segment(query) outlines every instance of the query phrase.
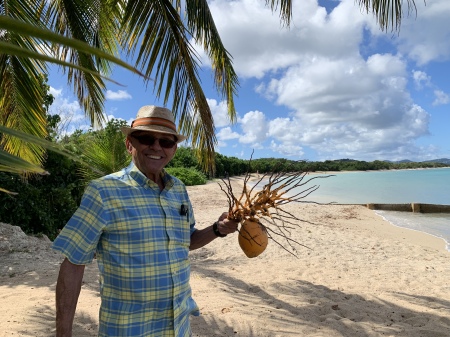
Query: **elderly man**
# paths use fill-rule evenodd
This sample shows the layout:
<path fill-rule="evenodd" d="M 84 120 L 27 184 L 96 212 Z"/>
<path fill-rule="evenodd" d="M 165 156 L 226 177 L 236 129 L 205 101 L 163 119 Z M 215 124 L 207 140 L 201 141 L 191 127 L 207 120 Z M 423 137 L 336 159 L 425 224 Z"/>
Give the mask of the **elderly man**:
<path fill-rule="evenodd" d="M 130 127 L 123 127 L 122 131 L 126 136 L 126 147 L 132 158 L 132 163 L 124 169 L 91 182 L 84 193 L 80 206 L 55 240 L 52 246 L 66 257 L 61 265 L 56 290 L 56 329 L 58 337 L 72 336 L 72 326 L 85 266 L 97 257 L 100 274 L 101 307 L 99 317 L 99 336 L 109 337 L 118 336 L 186 337 L 191 335 L 189 314 L 198 315 L 198 308 L 192 298 L 189 282 L 190 268 L 188 257 L 189 250 L 200 248 L 217 238 L 236 231 L 237 223 L 226 218 L 226 213 L 221 214 L 216 223 L 202 230 L 195 229 L 195 221 L 192 207 L 185 187 L 181 181 L 165 172 L 164 168 L 174 156 L 179 142 L 187 138 L 178 133 L 170 110 L 153 106 L 143 106 Z"/>

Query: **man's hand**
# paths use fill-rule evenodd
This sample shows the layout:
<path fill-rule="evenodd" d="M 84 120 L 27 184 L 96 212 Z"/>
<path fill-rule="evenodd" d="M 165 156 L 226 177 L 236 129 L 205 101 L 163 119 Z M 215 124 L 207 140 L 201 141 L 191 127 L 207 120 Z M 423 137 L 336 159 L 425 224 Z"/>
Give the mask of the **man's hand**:
<path fill-rule="evenodd" d="M 240 223 L 235 221 L 227 218 L 228 214 L 229 213 L 225 212 L 219 217 L 218 223 L 217 221 L 218 227 L 218 229 L 220 233 L 225 235 L 233 233 L 238 229 L 238 224 Z"/>
<path fill-rule="evenodd" d="M 195 230 L 191 236 L 191 241 L 189 249 L 194 250 L 202 247 L 208 244 L 219 236 L 223 237 L 227 235 L 235 232 L 238 228 L 238 222 L 231 220 L 227 219 L 228 213 L 224 211 L 216 223 L 206 228 L 199 230 Z M 219 233 L 216 233 L 215 230 L 216 229 Z"/>

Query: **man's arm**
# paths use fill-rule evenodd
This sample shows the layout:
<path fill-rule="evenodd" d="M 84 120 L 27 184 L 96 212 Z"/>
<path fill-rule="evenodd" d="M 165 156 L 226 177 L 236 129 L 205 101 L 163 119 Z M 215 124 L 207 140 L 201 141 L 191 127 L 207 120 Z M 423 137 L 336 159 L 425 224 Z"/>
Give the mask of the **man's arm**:
<path fill-rule="evenodd" d="M 77 265 L 73 264 L 66 258 L 61 265 L 56 287 L 56 337 L 72 337 L 72 327 L 77 303 L 80 292 L 85 266 L 83 265 Z"/>
<path fill-rule="evenodd" d="M 196 230 L 192 233 L 191 237 L 191 241 L 189 249 L 194 250 L 202 247 L 208 244 L 216 238 L 219 237 L 215 233 L 213 229 L 213 225 L 208 227 L 200 230 Z M 236 231 L 238 227 L 238 222 L 233 221 L 226 218 L 227 213 L 223 213 L 217 222 L 217 229 L 220 234 L 225 235 L 232 233 Z"/>

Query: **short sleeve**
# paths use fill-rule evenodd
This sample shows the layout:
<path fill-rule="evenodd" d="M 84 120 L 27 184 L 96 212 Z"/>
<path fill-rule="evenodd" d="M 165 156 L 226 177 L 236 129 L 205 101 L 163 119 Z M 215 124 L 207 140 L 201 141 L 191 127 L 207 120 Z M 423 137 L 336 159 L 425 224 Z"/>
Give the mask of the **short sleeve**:
<path fill-rule="evenodd" d="M 87 188 L 83 196 L 79 207 L 54 241 L 53 245 L 53 249 L 60 252 L 67 257 L 70 262 L 81 265 L 91 263 L 95 253 L 97 245 L 106 223 L 105 216 L 105 212 L 101 196 L 99 190 L 92 182 Z"/>

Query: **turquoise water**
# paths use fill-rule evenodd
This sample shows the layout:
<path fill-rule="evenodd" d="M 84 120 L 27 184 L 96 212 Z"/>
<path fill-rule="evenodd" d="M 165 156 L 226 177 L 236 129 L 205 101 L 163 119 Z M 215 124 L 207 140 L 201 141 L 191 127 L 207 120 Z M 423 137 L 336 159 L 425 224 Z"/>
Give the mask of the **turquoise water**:
<path fill-rule="evenodd" d="M 324 203 L 358 204 L 377 203 L 422 203 L 450 205 L 450 168 L 440 168 L 438 169 L 408 170 L 384 171 L 354 172 L 338 173 L 331 177 L 323 179 L 313 179 L 300 190 L 317 184 L 319 188 L 303 200 Z M 450 250 L 450 213 L 432 214 L 420 214 L 409 212 L 377 211 L 375 212 L 394 225 L 428 233 L 441 238 L 447 242 L 447 249 Z M 308 174 L 303 181 L 313 177 L 327 175 L 325 174 Z M 300 192 L 294 190 L 290 192 Z"/>
<path fill-rule="evenodd" d="M 324 179 L 315 179 L 309 184 L 316 184 L 320 185 L 319 189 L 309 196 L 306 200 L 321 202 L 333 202 L 351 204 L 382 203 L 410 203 L 415 202 L 420 203 L 441 204 L 450 205 L 450 168 L 444 168 L 440 169 L 406 170 L 384 171 L 354 172 L 338 173 L 335 176 Z M 312 177 L 316 174 L 310 174 L 306 177 Z"/>

